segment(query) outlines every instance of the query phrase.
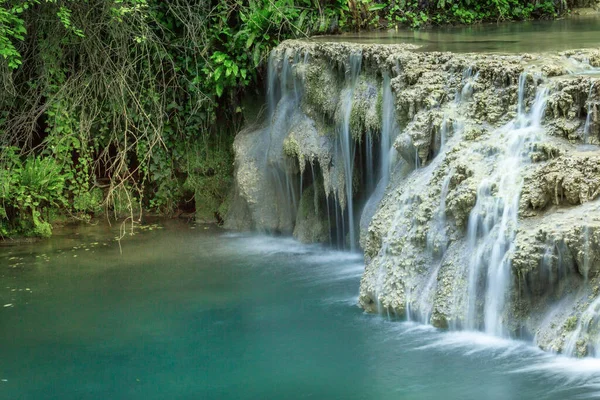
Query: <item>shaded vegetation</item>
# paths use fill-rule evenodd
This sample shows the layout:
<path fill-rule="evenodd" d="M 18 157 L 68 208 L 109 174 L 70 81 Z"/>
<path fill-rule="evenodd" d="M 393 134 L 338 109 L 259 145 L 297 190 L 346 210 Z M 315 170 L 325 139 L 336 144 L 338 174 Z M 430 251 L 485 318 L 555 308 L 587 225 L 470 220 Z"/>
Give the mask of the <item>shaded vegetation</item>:
<path fill-rule="evenodd" d="M 244 109 L 241 100 L 246 91 L 256 91 L 263 86 L 265 62 L 270 50 L 285 38 L 347 30 L 436 23 L 461 23 L 558 16 L 571 5 L 563 0 L 408 1 L 334 0 L 169 0 L 0 0 L 0 190 L 0 237 L 22 234 L 48 236 L 57 211 L 70 217 L 86 220 L 105 209 L 112 215 L 138 221 L 143 210 L 169 215 L 179 208 L 193 208 L 194 196 L 205 220 L 223 213 L 232 169 L 231 141 L 243 122 Z"/>

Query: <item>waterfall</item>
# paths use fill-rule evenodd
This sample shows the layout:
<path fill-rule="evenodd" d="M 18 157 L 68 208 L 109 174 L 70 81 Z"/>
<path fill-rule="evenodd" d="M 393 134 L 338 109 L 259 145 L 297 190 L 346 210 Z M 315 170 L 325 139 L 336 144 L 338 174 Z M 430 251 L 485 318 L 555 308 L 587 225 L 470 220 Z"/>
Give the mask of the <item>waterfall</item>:
<path fill-rule="evenodd" d="M 374 170 L 373 135 L 371 132 L 367 132 L 365 136 L 366 158 L 364 168 L 366 172 L 364 178 L 364 187 L 368 193 L 372 193 L 376 182 L 375 170 Z"/>
<path fill-rule="evenodd" d="M 449 137 L 452 132 L 455 136 L 459 136 L 462 132 L 464 128 L 463 119 L 461 115 L 463 106 L 471 100 L 474 92 L 474 85 L 477 81 L 479 76 L 479 71 L 473 75 L 473 67 L 469 67 L 463 71 L 461 83 L 463 85 L 455 93 L 453 102 L 448 103 L 444 111 L 442 123 L 440 127 L 439 142 L 439 147 L 436 156 L 445 148 Z"/>
<path fill-rule="evenodd" d="M 447 245 L 446 222 L 446 203 L 451 179 L 454 173 L 451 169 L 444 179 L 441 187 L 440 202 L 439 207 L 433 219 L 427 234 L 427 250 L 432 254 L 437 255 L 437 257 L 442 257 L 446 250 Z"/>
<path fill-rule="evenodd" d="M 469 100 L 473 94 L 473 85 L 478 78 L 480 72 L 477 72 L 474 76 L 472 67 L 468 67 L 463 73 L 463 80 L 464 84 L 461 91 L 456 95 L 456 103 L 458 104 Z"/>
<path fill-rule="evenodd" d="M 371 220 L 380 202 L 384 195 L 389 182 L 392 168 L 396 161 L 397 153 L 393 146 L 393 143 L 399 131 L 397 120 L 395 105 L 395 99 L 392 91 L 391 82 L 391 78 L 387 72 L 383 74 L 382 100 L 381 109 L 381 124 L 378 175 L 378 181 L 376 187 L 372 188 L 371 195 L 368 199 L 365 205 L 362 213 L 360 226 L 362 231 L 366 231 Z"/>
<path fill-rule="evenodd" d="M 346 74 L 346 80 L 349 86 L 345 92 L 342 105 L 343 111 L 341 124 L 338 128 L 338 138 L 342 156 L 345 182 L 345 205 L 348 217 L 348 226 L 350 249 L 355 250 L 357 241 L 355 232 L 353 198 L 353 179 L 355 151 L 355 145 L 350 126 L 353 104 L 354 92 L 361 68 L 362 56 L 361 52 L 350 54 Z"/>
<path fill-rule="evenodd" d="M 318 237 L 317 241 L 355 250 L 364 248 L 366 265 L 358 302 L 365 309 L 451 329 L 479 330 L 495 336 L 533 336 L 542 348 L 573 354 L 596 352 L 598 302 L 594 290 L 600 282 L 600 261 L 597 230 L 600 192 L 597 169 L 600 153 L 593 145 L 580 152 L 573 144 L 573 133 L 583 135 L 585 143 L 594 142 L 596 101 L 592 102 L 597 77 L 574 78 L 562 64 L 566 58 L 486 56 L 416 53 L 405 49 L 366 45 L 320 44 L 292 41 L 279 46 L 269 59 L 267 86 L 268 119 L 263 127 L 236 136 L 236 188 L 243 201 L 238 206 L 240 217 L 250 216 L 257 229 L 286 233 L 292 228 L 295 237 Z"/>
<path fill-rule="evenodd" d="M 395 158 L 395 150 L 392 145 L 397 134 L 398 130 L 395 106 L 395 101 L 391 86 L 391 80 L 389 74 L 385 73 L 383 78 L 382 121 L 382 125 L 380 145 L 380 184 L 385 187 L 389 181 L 391 165 L 392 160 Z"/>
<path fill-rule="evenodd" d="M 269 141 L 267 149 L 264 153 L 264 168 L 270 172 L 270 178 L 275 189 L 275 195 L 282 210 L 279 210 L 281 225 L 290 230 L 294 223 L 302 189 L 300 176 L 300 182 L 296 182 L 297 178 L 288 171 L 290 167 L 288 161 L 272 154 L 278 152 L 284 138 L 283 133 L 289 129 L 291 116 L 297 108 L 301 98 L 301 92 L 293 73 L 293 66 L 299 62 L 299 54 L 292 54 L 286 50 L 281 61 L 281 73 L 277 71 L 278 65 L 272 52 L 269 59 L 268 74 L 268 86 L 269 125 L 267 129 L 269 133 Z M 300 185 L 300 193 L 296 190 Z"/>
<path fill-rule="evenodd" d="M 429 226 L 426 238 L 426 251 L 433 256 L 436 263 L 434 268 L 418 298 L 419 314 L 419 322 L 430 323 L 431 316 L 433 309 L 433 299 L 439 273 L 443 263 L 448 244 L 446 212 L 447 200 L 451 181 L 455 171 L 449 170 L 442 182 L 440 193 L 440 200 L 438 208 Z M 452 146 L 447 144 L 451 126 L 454 138 L 452 144 L 460 141 L 464 126 L 461 116 L 464 108 L 472 98 L 474 91 L 474 85 L 477 81 L 479 76 L 479 70 L 475 74 L 472 67 L 468 67 L 462 74 L 462 87 L 456 92 L 454 102 L 450 103 L 444 114 L 440 130 L 440 152 L 435 156 L 439 157 Z"/>
<path fill-rule="evenodd" d="M 358 244 L 358 225 L 355 221 L 359 207 L 373 192 L 383 169 L 381 163 L 389 164 L 392 136 L 389 132 L 392 122 L 388 124 L 383 134 L 386 138 L 386 154 L 379 158 L 381 145 L 378 124 L 367 125 L 364 107 L 367 99 L 375 111 L 378 92 L 374 83 L 380 84 L 378 80 L 365 81 L 357 91 L 363 55 L 361 51 L 355 51 L 349 54 L 344 61 L 344 74 L 341 80 L 337 70 L 329 76 L 339 84 L 340 92 L 332 93 L 312 91 L 309 95 L 323 96 L 325 102 L 330 101 L 328 97 L 333 96 L 333 105 L 328 117 L 333 121 L 316 120 L 306 114 L 306 75 L 310 65 L 307 51 L 300 51 L 287 48 L 282 50 L 276 49 L 269 56 L 267 84 L 267 103 L 268 113 L 265 127 L 257 130 L 255 140 L 246 145 L 246 165 L 252 166 L 252 171 L 243 171 L 256 179 L 255 187 L 262 186 L 261 193 L 242 193 L 246 197 L 253 197 L 248 205 L 252 213 L 253 222 L 266 230 L 286 233 L 295 230 L 303 195 L 309 186 L 321 182 L 310 212 L 327 219 L 328 236 L 333 244 L 355 250 Z M 393 101 L 388 77 L 386 94 L 390 118 L 395 118 L 393 111 Z M 276 199 L 270 211 L 267 202 L 257 198 Z M 312 174 L 304 174 L 307 162 L 311 164 Z M 319 195 L 325 203 L 322 208 L 317 206 Z M 354 109 L 357 98 L 361 105 L 361 109 Z M 374 111 L 370 111 L 369 121 L 373 121 Z"/>
<path fill-rule="evenodd" d="M 591 326 L 597 327 L 600 322 L 600 296 L 593 301 L 581 315 L 575 329 L 571 335 L 565 339 L 564 354 L 570 356 L 578 356 L 580 352 L 578 348 L 578 343 L 588 332 Z M 596 340 L 591 343 L 588 343 L 584 351 L 585 356 L 588 352 L 595 357 L 600 357 L 600 341 Z"/>
<path fill-rule="evenodd" d="M 468 279 L 468 304 L 465 323 L 468 329 L 482 329 L 489 334 L 503 336 L 507 335 L 503 313 L 511 278 L 510 260 L 517 228 L 520 193 L 522 185 L 521 168 L 527 161 L 527 145 L 542 135 L 541 123 L 547 98 L 547 90 L 539 87 L 529 115 L 523 115 L 524 107 L 521 99 L 519 105 L 520 112 L 517 119 L 495 133 L 507 141 L 500 156 L 494 173 L 480 184 L 476 204 L 470 214 L 467 234 L 470 257 Z M 484 300 L 483 311 L 483 324 L 479 321 L 480 308 L 478 304 L 482 296 Z M 525 85 L 519 84 L 520 91 L 525 90 Z M 519 93 L 519 99 L 524 97 Z"/>
<path fill-rule="evenodd" d="M 439 207 L 436 213 L 427 235 L 427 251 L 433 255 L 438 259 L 437 264 L 429 278 L 424 288 L 419 297 L 418 304 L 420 312 L 419 321 L 426 324 L 430 323 L 433 306 L 433 300 L 438 277 L 443 261 L 443 257 L 447 248 L 446 215 L 446 202 L 453 171 L 449 171 L 442 184 Z"/>

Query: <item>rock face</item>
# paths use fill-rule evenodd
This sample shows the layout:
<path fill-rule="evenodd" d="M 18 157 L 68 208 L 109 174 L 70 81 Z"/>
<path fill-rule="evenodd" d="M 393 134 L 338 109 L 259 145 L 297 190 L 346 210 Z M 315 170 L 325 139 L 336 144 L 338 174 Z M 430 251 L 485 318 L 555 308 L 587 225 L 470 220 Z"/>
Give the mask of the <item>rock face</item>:
<path fill-rule="evenodd" d="M 475 329 L 501 336 L 530 338 L 544 349 L 580 356 L 600 354 L 600 274 L 600 69 L 600 50 L 571 51 L 558 54 L 510 55 L 427 53 L 406 45 L 368 45 L 287 41 L 273 51 L 270 62 L 268 119 L 263 126 L 241 132 L 236 139 L 236 191 L 227 223 L 229 227 L 292 233 L 302 241 L 329 242 L 351 248 L 360 244 L 365 254 L 366 268 L 361 282 L 359 302 L 366 311 L 391 314 L 451 329 Z"/>

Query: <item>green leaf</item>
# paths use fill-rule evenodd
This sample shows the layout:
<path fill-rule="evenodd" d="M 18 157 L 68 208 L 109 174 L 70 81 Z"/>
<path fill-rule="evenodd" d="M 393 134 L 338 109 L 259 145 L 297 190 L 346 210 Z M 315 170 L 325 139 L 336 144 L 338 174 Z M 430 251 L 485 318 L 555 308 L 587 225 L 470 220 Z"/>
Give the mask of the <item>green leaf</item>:
<path fill-rule="evenodd" d="M 223 63 L 226 57 L 226 54 L 218 51 L 214 53 L 211 58 L 217 63 Z"/>
<path fill-rule="evenodd" d="M 256 67 L 260 64 L 261 56 L 261 51 L 259 47 L 255 47 L 255 49 L 253 53 L 253 58 L 254 66 Z"/>
<path fill-rule="evenodd" d="M 249 49 L 252 45 L 256 36 L 255 32 L 254 34 L 253 32 L 248 38 L 246 41 L 246 46 L 245 44 L 246 49 Z"/>
<path fill-rule="evenodd" d="M 213 79 L 214 77 L 214 81 L 219 81 L 220 78 L 222 74 L 223 69 L 220 65 L 214 72 Z"/>
<path fill-rule="evenodd" d="M 386 4 L 378 3 L 380 4 L 375 4 L 369 7 L 368 9 L 370 12 L 377 11 L 381 10 L 387 7 L 387 4 Z"/>

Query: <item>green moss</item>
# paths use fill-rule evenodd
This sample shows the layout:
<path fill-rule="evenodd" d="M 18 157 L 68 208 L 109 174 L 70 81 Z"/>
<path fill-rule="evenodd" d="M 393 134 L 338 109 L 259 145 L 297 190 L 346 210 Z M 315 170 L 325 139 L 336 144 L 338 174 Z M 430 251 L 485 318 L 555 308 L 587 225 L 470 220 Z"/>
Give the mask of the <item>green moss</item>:
<path fill-rule="evenodd" d="M 296 226 L 294 230 L 294 236 L 299 240 L 306 243 L 326 243 L 329 239 L 330 228 L 328 219 L 326 215 L 326 202 L 324 196 L 324 190 L 322 184 L 319 182 L 307 188 L 303 193 L 299 206 L 296 222 Z M 317 191 L 316 197 L 315 190 Z"/>
<path fill-rule="evenodd" d="M 73 199 L 73 207 L 76 211 L 88 213 L 99 213 L 102 209 L 102 205 L 104 198 L 102 190 L 98 188 L 93 188 L 92 190 L 75 195 Z"/>
<path fill-rule="evenodd" d="M 223 218 L 226 216 L 229 211 L 231 203 L 231 197 L 229 194 L 225 199 L 219 206 L 217 211 L 219 216 Z"/>
<path fill-rule="evenodd" d="M 287 137 L 286 138 L 283 143 L 283 148 L 284 154 L 290 157 L 294 158 L 298 157 L 301 153 L 299 147 L 299 145 L 293 134 L 292 134 Z"/>
<path fill-rule="evenodd" d="M 215 196 L 209 191 L 204 188 L 200 188 L 196 190 L 195 195 L 196 221 L 201 222 L 216 222 L 216 215 L 219 211 L 221 205 L 219 199 Z"/>
<path fill-rule="evenodd" d="M 232 155 L 227 148 L 215 149 L 208 150 L 205 146 L 197 145 L 191 147 L 186 156 L 184 172 L 188 175 L 182 187 L 183 190 L 194 193 L 196 216 L 197 221 L 208 222 L 214 222 L 223 218 L 227 211 L 228 207 L 228 197 L 232 181 L 233 165 Z"/>
<path fill-rule="evenodd" d="M 50 237 L 52 234 L 52 227 L 49 222 L 40 221 L 35 227 L 33 231 L 34 236 L 45 237 Z"/>
<path fill-rule="evenodd" d="M 370 76 L 361 75 L 354 90 L 353 103 L 350 118 L 350 129 L 355 140 L 361 141 L 366 132 L 377 132 L 381 131 L 381 108 L 378 104 L 381 96 L 380 84 L 374 77 Z"/>
<path fill-rule="evenodd" d="M 333 119 L 339 99 L 338 95 L 340 92 L 340 82 L 337 77 L 335 71 L 323 61 L 312 63 L 306 67 L 304 78 L 304 90 L 305 88 L 304 100 L 306 104 L 329 119 Z"/>
<path fill-rule="evenodd" d="M 571 316 L 565 321 L 564 326 L 565 331 L 569 332 L 574 330 L 577 326 L 577 320 L 578 320 L 576 316 Z"/>

